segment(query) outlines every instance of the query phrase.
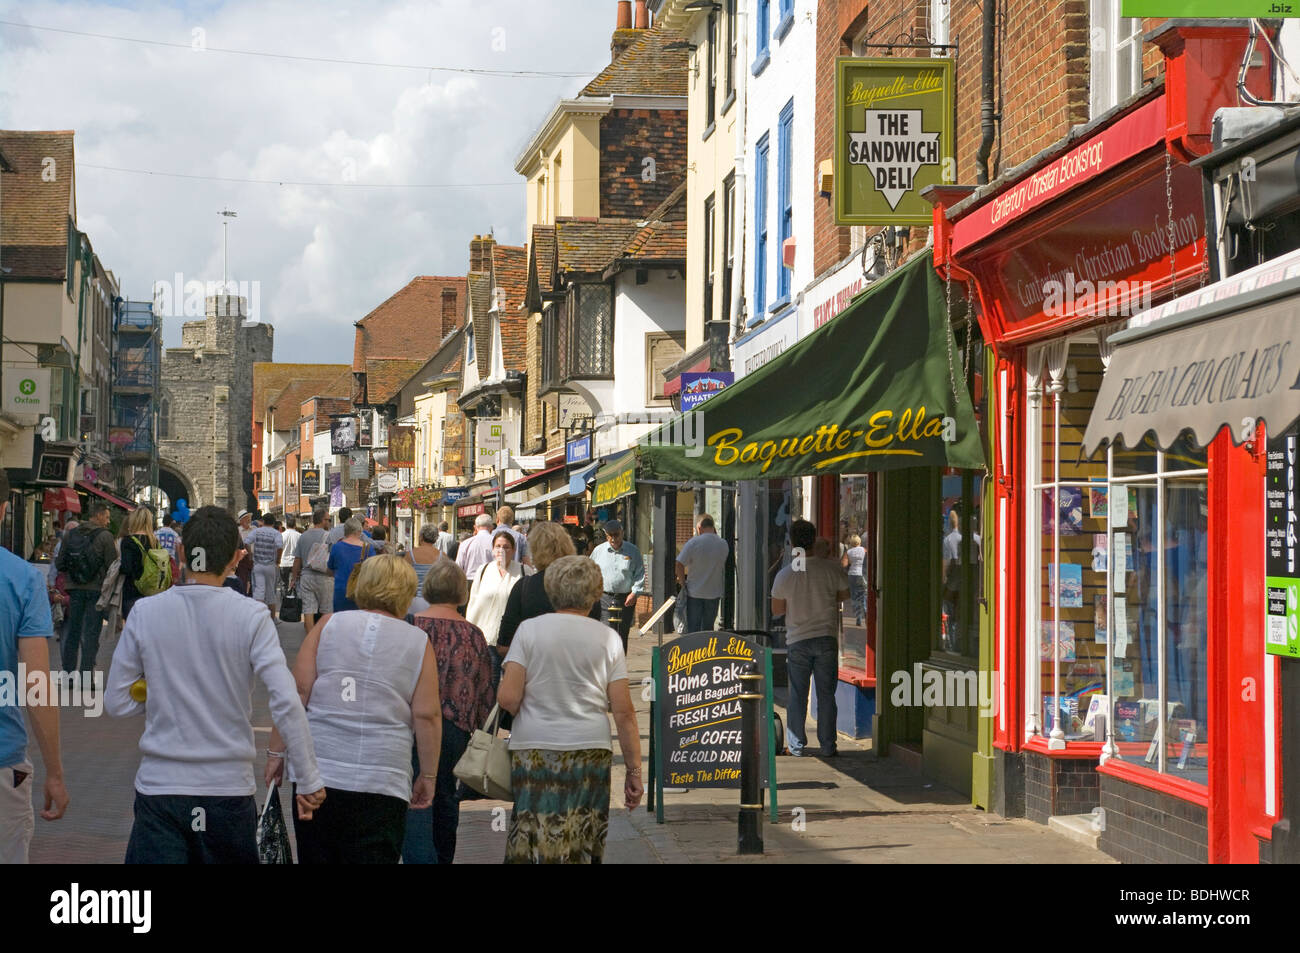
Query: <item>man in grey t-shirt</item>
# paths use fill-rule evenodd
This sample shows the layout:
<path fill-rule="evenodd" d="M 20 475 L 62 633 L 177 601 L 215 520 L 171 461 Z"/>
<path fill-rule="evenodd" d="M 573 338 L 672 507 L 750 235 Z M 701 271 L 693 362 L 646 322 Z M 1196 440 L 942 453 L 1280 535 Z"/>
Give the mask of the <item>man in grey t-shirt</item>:
<path fill-rule="evenodd" d="M 306 632 L 310 632 L 321 615 L 333 612 L 333 573 L 328 571 L 322 572 L 314 570 L 307 564 L 317 544 L 324 543 L 328 546 L 327 531 L 323 528 L 329 514 L 322 506 L 312 512 L 312 528 L 302 533 L 298 541 L 290 582 L 291 587 L 296 588 L 302 600 L 302 614 Z"/>
<path fill-rule="evenodd" d="M 687 632 L 712 630 L 716 621 L 719 603 L 725 589 L 725 565 L 730 552 L 729 544 L 717 534 L 714 519 L 708 514 L 703 514 L 697 522 L 696 535 L 686 542 L 676 559 L 675 568 L 678 584 L 685 586 L 684 597 Z"/>
<path fill-rule="evenodd" d="M 787 709 L 787 745 L 792 755 L 800 757 L 807 742 L 805 727 L 810 682 L 815 679 L 818 696 L 817 732 L 822 757 L 834 757 L 837 753 L 835 690 L 837 686 L 839 605 L 847 598 L 849 587 L 847 575 L 839 562 L 810 555 L 816 540 L 816 527 L 808 521 L 798 520 L 791 525 L 792 564 L 779 572 L 773 581 L 771 606 L 773 616 L 785 616 L 788 652 L 789 702 Z"/>

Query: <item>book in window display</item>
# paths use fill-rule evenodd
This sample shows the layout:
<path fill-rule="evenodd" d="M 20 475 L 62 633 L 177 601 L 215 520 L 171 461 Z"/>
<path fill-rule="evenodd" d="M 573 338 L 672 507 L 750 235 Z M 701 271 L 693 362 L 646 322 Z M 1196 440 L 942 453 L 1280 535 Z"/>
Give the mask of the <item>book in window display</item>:
<path fill-rule="evenodd" d="M 1045 621 L 1041 623 L 1040 658 L 1047 661 L 1053 660 L 1053 639 L 1059 637 L 1060 648 L 1060 661 L 1074 661 L 1076 657 L 1075 630 L 1074 622 L 1067 620 L 1059 620 L 1059 636 L 1056 627 L 1057 623 L 1052 621 Z"/>
<path fill-rule="evenodd" d="M 1060 608 L 1083 608 L 1083 566 L 1078 564 L 1064 563 L 1060 567 L 1059 583 L 1061 596 L 1060 603 Z M 1056 581 L 1056 565 L 1049 563 L 1048 568 L 1049 585 Z M 1057 602 L 1056 598 L 1051 598 L 1048 605 L 1055 606 Z"/>
<path fill-rule="evenodd" d="M 1051 536 L 1057 529 L 1057 521 L 1054 517 L 1054 502 L 1059 498 L 1059 532 L 1061 536 L 1083 534 L 1083 494 L 1079 487 L 1063 487 L 1042 490 L 1042 531 L 1045 536 Z"/>

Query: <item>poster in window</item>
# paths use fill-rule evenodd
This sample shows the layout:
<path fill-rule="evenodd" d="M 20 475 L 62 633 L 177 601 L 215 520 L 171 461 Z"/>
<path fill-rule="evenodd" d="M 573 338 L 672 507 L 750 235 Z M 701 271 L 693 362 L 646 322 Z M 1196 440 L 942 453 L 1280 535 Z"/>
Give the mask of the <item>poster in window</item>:
<path fill-rule="evenodd" d="M 1072 661 L 1076 660 L 1075 631 L 1074 621 L 1059 620 L 1060 661 Z M 1053 621 L 1042 621 L 1041 626 L 1040 656 L 1041 660 L 1050 660 L 1054 659 L 1053 650 L 1053 638 L 1057 623 Z"/>
<path fill-rule="evenodd" d="M 1083 509 L 1083 499 L 1082 490 L 1078 487 L 1061 487 L 1057 490 L 1047 489 L 1042 491 L 1043 534 L 1049 535 L 1056 531 L 1057 522 L 1054 518 L 1053 503 L 1059 492 L 1060 535 L 1078 535 L 1082 533 Z"/>
<path fill-rule="evenodd" d="M 1297 482 L 1298 429 L 1294 427 L 1268 441 L 1266 467 L 1265 518 L 1266 591 L 1265 646 L 1267 654 L 1293 658 L 1300 657 L 1300 507 L 1296 506 L 1294 489 Z"/>
<path fill-rule="evenodd" d="M 1093 519 L 1105 519 L 1108 515 L 1108 488 L 1104 487 L 1089 487 L 1089 517 Z"/>
<path fill-rule="evenodd" d="M 1062 563 L 1060 567 L 1059 585 L 1061 598 L 1060 603 L 1061 608 L 1083 608 L 1083 588 L 1082 565 L 1078 564 Z M 1056 564 L 1048 563 L 1049 594 L 1049 605 L 1054 606 L 1058 604 L 1052 589 L 1056 578 Z"/>

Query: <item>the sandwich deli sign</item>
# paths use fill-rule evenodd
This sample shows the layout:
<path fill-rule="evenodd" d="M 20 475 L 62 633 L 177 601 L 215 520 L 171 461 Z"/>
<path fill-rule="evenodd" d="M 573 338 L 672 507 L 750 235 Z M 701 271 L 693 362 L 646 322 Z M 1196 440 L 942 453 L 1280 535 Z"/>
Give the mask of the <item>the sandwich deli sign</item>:
<path fill-rule="evenodd" d="M 955 163 L 953 159 L 953 65 L 949 59 L 840 57 L 836 67 L 834 178 L 833 187 L 837 225 L 929 225 L 932 221 L 932 205 L 919 194 L 927 186 L 955 182 Z"/>

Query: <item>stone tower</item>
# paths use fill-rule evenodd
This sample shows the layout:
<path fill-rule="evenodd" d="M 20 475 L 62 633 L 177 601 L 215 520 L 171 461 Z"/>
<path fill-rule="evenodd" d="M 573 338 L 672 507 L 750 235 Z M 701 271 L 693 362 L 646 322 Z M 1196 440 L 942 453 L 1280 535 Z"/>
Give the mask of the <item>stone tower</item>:
<path fill-rule="evenodd" d="M 219 505 L 233 512 L 257 505 L 252 493 L 252 364 L 272 361 L 273 329 L 271 325 L 246 320 L 246 298 L 220 294 L 205 299 L 205 320 L 184 323 L 180 348 L 167 348 L 163 357 L 159 441 L 160 463 L 178 472 L 192 488 L 191 510 L 203 505 Z"/>

